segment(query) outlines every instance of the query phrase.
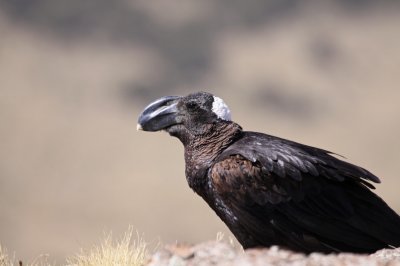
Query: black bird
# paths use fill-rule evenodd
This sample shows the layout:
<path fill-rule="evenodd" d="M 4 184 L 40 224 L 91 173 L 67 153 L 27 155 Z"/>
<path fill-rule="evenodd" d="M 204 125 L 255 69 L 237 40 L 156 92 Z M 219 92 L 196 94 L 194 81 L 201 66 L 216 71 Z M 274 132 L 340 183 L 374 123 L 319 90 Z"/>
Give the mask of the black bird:
<path fill-rule="evenodd" d="M 148 105 L 140 115 L 138 121 L 138 129 L 146 131 L 157 131 L 164 130 L 181 141 L 184 146 L 187 182 L 192 189 L 204 199 L 229 228 L 244 248 L 277 246 L 306 253 L 315 252 L 342 252 L 371 253 L 383 248 L 400 247 L 400 217 L 378 196 L 371 191 L 374 187 L 371 182 L 380 183 L 379 178 L 362 168 L 334 157 L 331 152 L 262 133 L 243 131 L 239 125 L 232 121 L 228 107 L 220 98 L 204 92 L 198 92 L 185 97 L 173 96 L 162 97 Z"/>

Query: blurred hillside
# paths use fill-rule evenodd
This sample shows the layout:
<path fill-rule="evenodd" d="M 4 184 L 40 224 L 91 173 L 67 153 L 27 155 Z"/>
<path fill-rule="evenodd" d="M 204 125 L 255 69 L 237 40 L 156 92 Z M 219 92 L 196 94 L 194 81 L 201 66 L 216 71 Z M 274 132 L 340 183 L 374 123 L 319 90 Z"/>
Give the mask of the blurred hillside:
<path fill-rule="evenodd" d="M 399 212 L 400 132 L 400 6 L 397 1 L 296 1 L 284 0 L 256 1 L 167 1 L 156 3 L 152 1 L 88 1 L 16 0 L 0 2 L 0 145 L 0 243 L 26 260 L 45 253 L 60 261 L 82 247 L 89 247 L 101 238 L 103 231 L 124 232 L 130 223 L 154 243 L 180 241 L 197 242 L 215 238 L 217 231 L 228 231 L 212 211 L 188 188 L 184 175 L 183 149 L 180 143 L 166 134 L 136 132 L 136 116 L 150 101 L 162 96 L 174 94 L 183 95 L 200 90 L 213 92 L 225 100 L 232 110 L 233 118 L 246 129 L 265 132 L 334 151 L 380 176 L 383 182 L 377 189 L 377 193 Z"/>

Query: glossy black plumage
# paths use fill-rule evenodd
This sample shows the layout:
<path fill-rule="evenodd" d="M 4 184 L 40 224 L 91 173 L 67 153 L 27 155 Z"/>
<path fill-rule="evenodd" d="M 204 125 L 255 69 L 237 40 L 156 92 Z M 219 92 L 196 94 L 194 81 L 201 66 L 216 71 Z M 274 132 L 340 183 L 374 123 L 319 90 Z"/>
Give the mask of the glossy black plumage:
<path fill-rule="evenodd" d="M 202 197 L 230 229 L 244 248 L 275 245 L 307 253 L 315 251 L 322 252 L 347 252 L 370 253 L 380 249 L 400 246 L 400 218 L 384 201 L 370 190 L 374 188 L 370 182 L 380 182 L 378 178 L 365 169 L 336 158 L 330 152 L 291 141 L 260 133 L 243 131 L 240 126 L 230 120 L 229 112 L 219 99 L 208 93 L 198 93 L 183 97 L 165 97 L 155 102 L 162 106 L 149 105 L 139 118 L 139 128 L 150 131 L 164 130 L 181 140 L 185 148 L 186 176 L 189 186 Z"/>

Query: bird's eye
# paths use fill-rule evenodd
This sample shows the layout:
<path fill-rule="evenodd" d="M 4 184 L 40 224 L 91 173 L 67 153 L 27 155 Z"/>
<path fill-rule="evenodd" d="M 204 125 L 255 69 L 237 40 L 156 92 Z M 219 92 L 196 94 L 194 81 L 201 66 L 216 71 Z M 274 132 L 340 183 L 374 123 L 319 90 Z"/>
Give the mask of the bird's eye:
<path fill-rule="evenodd" d="M 189 101 L 186 105 L 187 109 L 192 110 L 194 110 L 198 108 L 198 104 L 194 101 Z"/>

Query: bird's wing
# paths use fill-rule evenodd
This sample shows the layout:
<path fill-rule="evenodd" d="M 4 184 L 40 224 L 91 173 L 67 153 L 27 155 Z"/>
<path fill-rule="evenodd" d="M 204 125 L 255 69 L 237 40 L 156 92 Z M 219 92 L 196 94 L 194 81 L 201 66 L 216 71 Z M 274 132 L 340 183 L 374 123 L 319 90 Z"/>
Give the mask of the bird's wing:
<path fill-rule="evenodd" d="M 303 174 L 309 174 L 313 176 L 320 176 L 331 180 L 342 181 L 346 179 L 354 179 L 372 188 L 371 184 L 364 181 L 380 182 L 379 178 L 368 171 L 360 167 L 336 158 L 328 151 L 272 136 L 260 133 L 252 132 L 246 132 L 244 137 L 226 149 L 219 157 L 220 160 L 234 154 L 240 154 L 245 158 L 253 162 L 259 162 L 261 166 L 267 171 L 275 174 L 280 177 L 285 177 L 300 181 Z"/>
<path fill-rule="evenodd" d="M 260 245 L 270 245 L 269 241 L 274 238 L 273 243 L 285 245 L 291 248 L 306 251 L 320 250 L 324 252 L 345 250 L 359 252 L 370 252 L 391 245 L 400 246 L 400 217 L 388 207 L 384 201 L 369 190 L 368 186 L 372 186 L 365 180 L 380 181 L 374 175 L 361 168 L 339 160 L 331 156 L 325 151 L 291 142 L 264 135 L 250 135 L 245 141 L 232 145 L 221 154 L 210 171 L 210 178 L 212 189 L 235 216 L 243 228 L 249 231 Z"/>

